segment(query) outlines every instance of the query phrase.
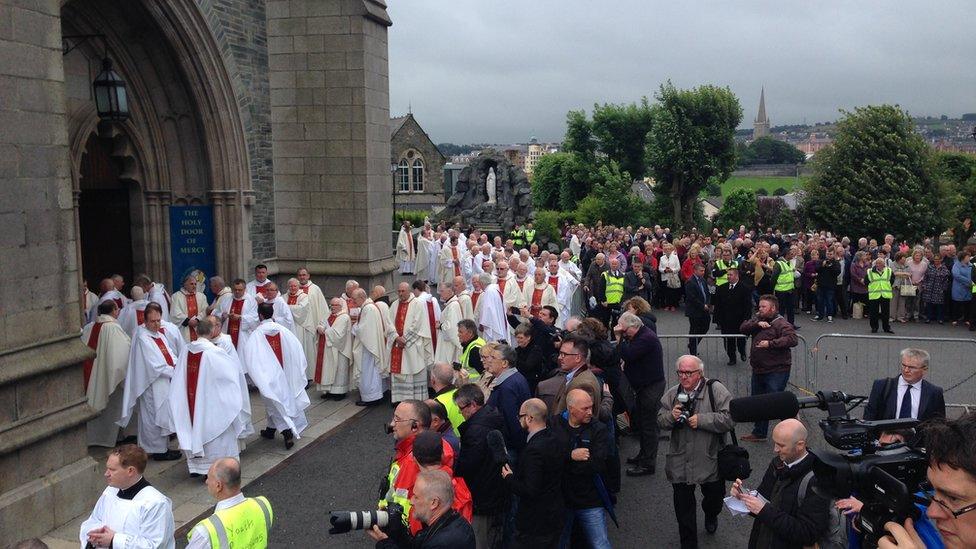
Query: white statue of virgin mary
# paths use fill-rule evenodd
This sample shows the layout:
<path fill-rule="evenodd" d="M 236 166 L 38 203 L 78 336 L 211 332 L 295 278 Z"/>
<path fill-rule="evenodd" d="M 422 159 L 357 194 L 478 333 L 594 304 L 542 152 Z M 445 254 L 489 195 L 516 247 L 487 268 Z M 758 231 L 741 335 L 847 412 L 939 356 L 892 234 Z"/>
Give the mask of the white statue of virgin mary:
<path fill-rule="evenodd" d="M 490 167 L 486 180 L 486 191 L 488 200 L 488 204 L 496 204 L 496 177 L 494 167 Z"/>

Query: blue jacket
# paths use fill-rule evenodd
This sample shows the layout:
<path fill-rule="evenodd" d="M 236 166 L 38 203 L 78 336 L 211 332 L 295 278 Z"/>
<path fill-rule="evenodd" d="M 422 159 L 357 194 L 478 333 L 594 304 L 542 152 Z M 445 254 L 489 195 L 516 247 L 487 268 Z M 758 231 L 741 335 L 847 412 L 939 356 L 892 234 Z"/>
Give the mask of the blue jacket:
<path fill-rule="evenodd" d="M 493 389 L 486 404 L 497 408 L 503 418 L 505 427 L 503 433 L 507 448 L 519 450 L 526 445 L 526 433 L 521 428 L 518 416 L 521 405 L 532 396 L 526 378 L 516 369 L 512 374 Z"/>
<path fill-rule="evenodd" d="M 964 264 L 957 261 L 953 264 L 952 271 L 952 280 L 951 297 L 953 301 L 970 301 L 972 298 L 972 264 Z"/>

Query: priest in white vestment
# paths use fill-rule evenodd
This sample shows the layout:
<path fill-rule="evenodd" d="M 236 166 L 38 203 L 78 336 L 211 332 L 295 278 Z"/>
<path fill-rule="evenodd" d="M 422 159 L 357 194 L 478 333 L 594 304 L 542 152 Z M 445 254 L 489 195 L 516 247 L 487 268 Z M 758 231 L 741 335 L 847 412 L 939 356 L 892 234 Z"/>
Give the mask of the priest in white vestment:
<path fill-rule="evenodd" d="M 228 335 L 235 349 L 240 349 L 250 333 L 258 325 L 257 304 L 254 298 L 246 293 L 246 282 L 242 279 L 237 279 L 233 282 L 232 299 L 221 304 L 213 313 L 221 319 L 223 332 Z"/>
<path fill-rule="evenodd" d="M 516 275 L 515 278 L 515 282 L 518 287 L 519 292 L 523 294 L 523 302 L 524 300 L 525 287 L 532 282 L 532 277 L 528 271 L 528 265 L 520 261 L 517 268 L 515 270 Z"/>
<path fill-rule="evenodd" d="M 131 343 L 129 337 L 116 320 L 119 313 L 117 304 L 110 299 L 98 306 L 96 320 L 84 327 L 81 339 L 96 354 L 84 362 L 84 385 L 88 403 L 99 415 L 87 423 L 87 438 L 89 446 L 115 447 L 118 441 L 119 427 L 115 422 L 121 413 L 124 388 L 122 384 L 126 374 Z"/>
<path fill-rule="evenodd" d="M 198 283 L 194 275 L 190 274 L 183 278 L 181 290 L 171 296 L 170 322 L 178 326 L 185 342 L 195 341 L 196 337 L 195 327 L 197 322 L 207 316 L 207 300 L 205 295 L 197 290 Z"/>
<path fill-rule="evenodd" d="M 523 294 L 530 316 L 535 318 L 539 318 L 539 314 L 543 307 L 548 306 L 552 306 L 559 312 L 559 306 L 556 293 L 552 286 L 548 283 L 546 270 L 538 269 L 535 274 L 532 281 L 525 285 Z"/>
<path fill-rule="evenodd" d="M 97 315 L 97 306 L 104 301 L 111 300 L 115 301 L 120 310 L 124 307 L 127 301 L 123 294 L 115 289 L 115 285 L 112 279 L 106 278 L 99 283 L 100 294 L 93 307 L 90 308 L 87 315 L 87 319 L 90 323 Z"/>
<path fill-rule="evenodd" d="M 249 410 L 245 412 L 246 384 L 243 373 L 237 361 L 209 340 L 214 328 L 209 317 L 200 321 L 195 328 L 198 338 L 187 345 L 177 364 L 171 383 L 168 401 L 172 422 L 180 448 L 186 456 L 188 469 L 192 477 L 207 474 L 212 463 L 221 457 L 239 457 L 238 438 L 250 429 L 251 422 Z"/>
<path fill-rule="evenodd" d="M 452 231 L 449 242 L 443 247 L 439 254 L 439 261 L 442 273 L 442 277 L 439 282 L 445 284 L 451 284 L 455 276 L 463 276 L 466 282 L 470 281 L 472 274 L 472 269 L 471 260 L 466 247 L 463 243 L 459 243 L 456 232 Z"/>
<path fill-rule="evenodd" d="M 353 293 L 353 298 L 360 311 L 359 321 L 353 326 L 354 343 L 353 378 L 358 384 L 360 399 L 356 402 L 356 406 L 373 406 L 381 403 L 383 396 L 383 378 L 389 378 L 390 351 L 387 341 L 387 326 L 389 322 L 386 308 L 381 309 L 379 305 L 368 298 L 364 289 L 358 287 Z"/>
<path fill-rule="evenodd" d="M 478 302 L 479 315 L 478 322 L 482 335 L 487 342 L 509 340 L 509 327 L 505 308 L 500 289 L 497 284 L 490 283 L 492 277 L 486 273 L 482 273 L 478 278 L 480 282 L 485 288 Z"/>
<path fill-rule="evenodd" d="M 316 327 L 317 342 L 315 360 L 313 364 L 313 380 L 316 385 L 316 390 L 322 392 L 322 398 L 342 401 L 349 389 L 353 348 L 352 325 L 345 301 L 337 296 L 330 301 L 330 314 Z"/>
<path fill-rule="evenodd" d="M 300 343 L 291 331 L 272 319 L 274 312 L 271 303 L 263 303 L 257 306 L 260 322 L 241 349 L 240 354 L 246 370 L 254 385 L 258 387 L 268 415 L 268 427 L 261 431 L 261 436 L 273 440 L 276 431 L 281 431 L 287 450 L 294 445 L 293 440 L 309 425 L 304 410 L 311 404 L 305 389 L 307 381 L 305 376 L 306 366 L 305 355 Z"/>
<path fill-rule="evenodd" d="M 434 355 L 434 362 L 454 363 L 459 361 L 462 347 L 458 336 L 458 324 L 463 318 L 461 304 L 452 287 L 444 285 L 439 290 L 439 295 L 445 304 L 441 312 L 437 327 L 438 335 L 438 345 Z"/>
<path fill-rule="evenodd" d="M 557 320 L 556 327 L 560 329 L 565 328 L 565 321 L 571 316 L 572 300 L 579 283 L 571 274 L 560 268 L 558 260 L 551 258 L 548 263 L 547 281 L 552 286 L 556 293 L 557 301 L 559 305 L 558 310 L 559 314 Z"/>
<path fill-rule="evenodd" d="M 472 303 L 472 298 L 471 294 L 468 290 L 463 277 L 455 277 L 452 288 L 460 306 L 462 318 L 466 319 L 475 320 L 474 307 Z M 476 277 L 472 279 L 474 283 Z"/>
<path fill-rule="evenodd" d="M 436 259 L 435 244 L 429 228 L 424 230 L 418 235 L 417 244 L 416 269 L 416 275 L 418 279 L 423 280 L 429 283 L 436 281 L 435 269 L 436 267 Z"/>
<path fill-rule="evenodd" d="M 346 281 L 344 293 L 340 297 L 347 302 L 347 307 L 352 323 L 355 324 L 358 320 L 360 313 L 360 306 L 358 305 L 353 297 L 355 290 L 361 288 L 358 282 L 350 279 Z"/>
<path fill-rule="evenodd" d="M 330 312 L 329 304 L 319 286 L 311 281 L 310 274 L 307 268 L 302 267 L 297 270 L 297 275 L 300 290 L 308 296 L 308 305 L 307 320 L 311 322 L 312 330 L 304 333 L 303 346 L 306 350 L 306 356 L 310 365 L 314 364 L 317 350 L 318 336 L 316 329 Z"/>
<path fill-rule="evenodd" d="M 83 322 L 86 323 L 93 321 L 88 314 L 95 309 L 98 301 L 98 295 L 90 291 L 88 286 L 87 279 L 83 279 L 79 297 L 82 308 L 82 314 Z"/>
<path fill-rule="evenodd" d="M 173 432 L 167 402 L 169 394 L 170 382 L 178 356 L 170 346 L 164 334 L 160 333 L 161 309 L 158 304 L 150 303 L 145 310 L 145 325 L 137 329 L 132 342 L 128 363 L 121 416 L 117 424 L 123 428 L 128 425 L 138 404 L 138 415 L 137 432 L 138 444 L 156 460 L 172 460 L 181 457 L 180 452 L 168 450 L 168 435 Z"/>
<path fill-rule="evenodd" d="M 581 281 L 583 273 L 578 265 L 572 261 L 572 257 L 568 251 L 561 252 L 559 262 L 558 261 L 559 268 L 567 272 L 570 276 L 576 280 L 577 284 Z"/>
<path fill-rule="evenodd" d="M 433 355 L 436 351 L 438 344 L 438 340 L 437 325 L 441 317 L 441 306 L 437 299 L 430 293 L 428 285 L 423 280 L 415 280 L 411 286 L 413 295 L 423 303 L 425 310 L 425 317 L 428 323 L 431 336 L 431 354 L 429 361 L 433 361 Z"/>
<path fill-rule="evenodd" d="M 400 275 L 410 275 L 414 274 L 416 255 L 416 251 L 409 221 L 404 221 L 399 232 L 395 251 L 396 257 L 400 265 Z"/>
<path fill-rule="evenodd" d="M 272 281 L 267 276 L 268 270 L 266 265 L 262 264 L 258 264 L 254 269 L 255 279 L 246 283 L 246 293 L 256 299 L 257 303 L 261 303 L 263 300 L 263 287 Z"/>
<path fill-rule="evenodd" d="M 108 484 L 97 501 L 91 514 L 79 527 L 80 549 L 91 546 L 99 548 L 106 547 L 148 549 L 176 549 L 174 533 L 175 526 L 171 500 L 146 481 L 143 475 L 147 464 L 146 452 L 137 446 L 129 444 L 120 446 L 110 451 L 107 459 L 105 476 Z"/>
<path fill-rule="evenodd" d="M 316 327 L 310 314 L 310 301 L 307 294 L 301 291 L 299 282 L 297 278 L 291 278 L 288 282 L 288 292 L 283 297 L 292 315 L 293 321 L 292 331 L 301 344 L 306 357 L 306 378 L 311 381 L 313 372 L 315 356 L 315 345 L 311 342 L 315 341 Z"/>
<path fill-rule="evenodd" d="M 227 285 L 223 278 L 219 276 L 214 276 L 209 279 L 211 293 L 214 295 L 214 299 L 207 308 L 207 315 L 211 315 L 216 310 L 225 302 L 229 301 L 232 297 L 233 292 L 231 287 Z"/>
<path fill-rule="evenodd" d="M 399 284 L 397 292 L 398 298 L 390 307 L 388 330 L 388 338 L 393 341 L 390 360 L 391 386 L 391 402 L 396 403 L 410 399 L 425 400 L 428 396 L 428 365 L 432 363 L 433 355 L 430 330 L 425 303 L 413 295 L 410 284 L 404 282 Z"/>
<path fill-rule="evenodd" d="M 263 286 L 263 292 L 261 296 L 264 300 L 256 299 L 257 303 L 268 303 L 272 304 L 274 311 L 274 316 L 273 320 L 291 330 L 294 328 L 294 318 L 290 308 L 285 300 L 278 291 L 277 283 L 269 282 Z"/>
<path fill-rule="evenodd" d="M 497 277 L 496 283 L 503 297 L 506 314 L 513 308 L 519 310 L 525 305 L 522 293 L 516 281 L 516 277 L 509 269 L 509 262 L 502 260 L 496 265 Z"/>
<path fill-rule="evenodd" d="M 123 308 L 118 318 L 119 324 L 130 338 L 134 338 L 138 327 L 143 326 L 145 322 L 145 310 L 149 303 L 158 303 L 144 298 L 143 290 L 138 286 L 134 286 L 131 291 L 133 300 Z M 160 322 L 159 332 L 165 336 L 176 357 L 182 352 L 185 343 L 178 327 L 164 318 Z M 160 310 L 165 311 L 164 307 L 160 305 Z"/>

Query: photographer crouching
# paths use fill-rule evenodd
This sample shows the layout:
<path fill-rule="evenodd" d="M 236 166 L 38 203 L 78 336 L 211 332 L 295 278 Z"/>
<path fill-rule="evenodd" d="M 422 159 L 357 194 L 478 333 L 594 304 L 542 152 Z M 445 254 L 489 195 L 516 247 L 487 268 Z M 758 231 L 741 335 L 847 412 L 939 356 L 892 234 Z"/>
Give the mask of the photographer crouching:
<path fill-rule="evenodd" d="M 453 509 L 454 488 L 450 475 L 441 470 L 424 470 L 417 475 L 410 501 L 414 516 L 424 527 L 412 538 L 403 528 L 393 528 L 389 535 L 375 527 L 367 532 L 376 542 L 376 549 L 475 547 L 474 531 L 468 521 Z"/>
<path fill-rule="evenodd" d="M 717 518 L 722 508 L 725 482 L 719 477 L 717 457 L 723 442 L 724 434 L 732 429 L 733 424 L 729 411 L 730 391 L 717 380 L 707 380 L 704 376 L 704 363 L 695 355 L 683 355 L 676 362 L 679 384 L 669 389 L 661 398 L 657 418 L 658 427 L 671 431 L 669 447 L 666 456 L 666 474 L 673 487 L 673 500 L 682 549 L 698 548 L 695 486 L 700 485 L 703 497 L 702 506 L 705 517 L 705 529 L 711 535 L 717 530 Z"/>

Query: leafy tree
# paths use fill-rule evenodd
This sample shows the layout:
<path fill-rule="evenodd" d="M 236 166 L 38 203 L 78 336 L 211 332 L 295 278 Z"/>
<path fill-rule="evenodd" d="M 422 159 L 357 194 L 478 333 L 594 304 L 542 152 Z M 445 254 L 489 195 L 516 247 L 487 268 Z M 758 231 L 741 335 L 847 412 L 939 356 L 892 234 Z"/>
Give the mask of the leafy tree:
<path fill-rule="evenodd" d="M 737 99 L 729 89 L 706 85 L 690 90 L 678 90 L 670 82 L 662 86 L 656 97 L 659 102 L 652 109 L 651 129 L 647 138 L 646 157 L 649 170 L 658 183 L 660 189 L 671 197 L 674 224 L 686 229 L 691 227 L 700 190 L 713 176 L 724 182 L 735 167 L 735 130 L 742 118 L 742 109 Z"/>
<path fill-rule="evenodd" d="M 946 215 L 951 214 L 941 207 L 947 197 L 946 187 L 934 176 L 935 168 L 930 148 L 915 131 L 913 122 L 906 113 L 897 106 L 881 105 L 857 108 L 854 112 L 846 112 L 838 123 L 834 144 L 818 153 L 813 177 L 806 183 L 804 206 L 809 220 L 815 227 L 854 237 L 860 235 L 879 237 L 890 231 L 897 237 L 913 240 L 942 231 L 947 225 Z"/>
<path fill-rule="evenodd" d="M 805 154 L 793 145 L 769 136 L 759 138 L 738 150 L 740 155 L 739 162 L 740 166 L 759 164 L 796 164 L 805 162 Z"/>
<path fill-rule="evenodd" d="M 559 242 L 561 237 L 560 222 L 561 213 L 553 210 L 541 210 L 536 212 L 534 223 L 534 227 L 539 233 L 540 237 L 548 238 L 550 242 Z"/>
<path fill-rule="evenodd" d="M 756 195 L 752 190 L 740 188 L 733 191 L 726 198 L 720 210 L 716 216 L 715 224 L 725 227 L 737 227 L 740 225 L 752 226 L 757 215 L 757 200 Z"/>
<path fill-rule="evenodd" d="M 787 195 L 788 193 L 787 189 L 786 189 L 782 187 L 777 187 L 773 192 L 773 196 L 778 196 L 776 197 Z"/>
<path fill-rule="evenodd" d="M 634 178 L 642 178 L 646 173 L 645 154 L 644 150 L 647 136 L 653 122 L 650 104 L 645 96 L 639 104 L 614 104 L 594 105 L 591 128 L 598 141 L 600 149 L 609 159 L 618 162 L 621 170 L 628 173 Z"/>
<path fill-rule="evenodd" d="M 574 213 L 574 217 L 577 222 L 592 226 L 603 219 L 604 212 L 604 208 L 599 199 L 591 195 L 586 197 L 580 201 Z"/>
<path fill-rule="evenodd" d="M 579 160 L 575 154 L 562 152 L 541 156 L 534 170 L 531 183 L 534 206 L 539 209 L 561 210 L 566 211 L 574 209 L 577 203 L 590 192 L 595 175 L 593 166 Z"/>
<path fill-rule="evenodd" d="M 759 197 L 757 201 L 756 220 L 755 222 L 757 227 L 763 230 L 768 227 L 776 228 L 787 231 L 794 226 L 793 216 L 783 198 L 778 197 Z"/>
<path fill-rule="evenodd" d="M 768 196 L 769 194 L 768 190 L 767 189 L 763 187 L 758 187 L 760 188 L 756 189 L 755 194 L 758 196 Z"/>
<path fill-rule="evenodd" d="M 973 231 L 972 221 L 968 228 L 962 224 L 967 217 L 971 220 L 976 219 L 976 155 L 961 153 L 940 152 L 935 155 L 936 168 L 938 175 L 944 182 L 951 195 L 950 201 L 945 205 L 953 211 L 950 217 L 953 221 L 958 246 L 962 247 Z"/>
<path fill-rule="evenodd" d="M 594 163 L 597 144 L 592 125 L 587 119 L 584 111 L 580 110 L 578 111 L 569 111 L 567 114 L 567 130 L 564 138 L 563 147 L 564 151 L 576 154 L 579 159 L 586 163 Z"/>
<path fill-rule="evenodd" d="M 711 178 L 706 185 L 705 190 L 706 196 L 713 197 L 717 197 L 721 196 L 722 192 L 721 185 L 715 178 Z"/>
<path fill-rule="evenodd" d="M 615 161 L 600 167 L 597 177 L 598 181 L 594 185 L 591 196 L 599 201 L 603 209 L 603 222 L 617 225 L 640 224 L 644 217 L 644 202 L 631 190 L 632 180 L 626 171 L 622 171 Z"/>

